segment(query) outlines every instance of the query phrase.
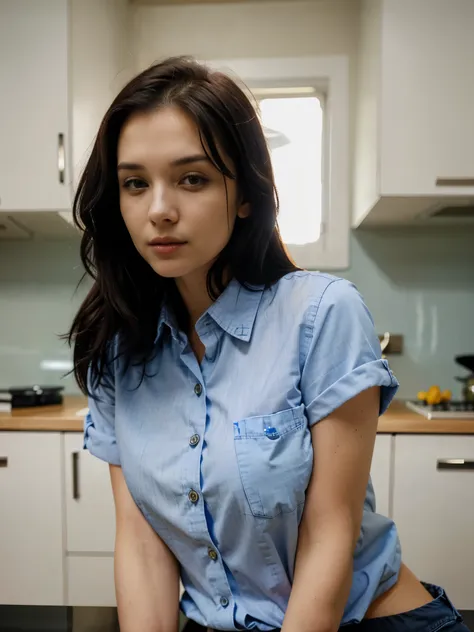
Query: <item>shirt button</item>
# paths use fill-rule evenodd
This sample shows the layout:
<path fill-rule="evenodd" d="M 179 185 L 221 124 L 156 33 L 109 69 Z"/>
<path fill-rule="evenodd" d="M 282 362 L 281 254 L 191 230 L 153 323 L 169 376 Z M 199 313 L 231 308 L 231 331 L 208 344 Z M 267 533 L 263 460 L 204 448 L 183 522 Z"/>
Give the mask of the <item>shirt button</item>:
<path fill-rule="evenodd" d="M 208 550 L 208 554 L 209 558 L 213 561 L 215 561 L 218 559 L 218 555 L 216 551 L 214 549 L 210 548 Z"/>
<path fill-rule="evenodd" d="M 200 436 L 197 434 L 195 434 L 190 437 L 189 444 L 192 448 L 193 447 L 197 446 L 200 440 Z"/>
<path fill-rule="evenodd" d="M 220 599 L 220 603 L 222 607 L 226 608 L 229 604 L 229 600 L 225 597 L 221 597 Z"/>
<path fill-rule="evenodd" d="M 199 498 L 199 494 L 194 490 L 190 490 L 188 494 L 188 499 L 194 504 L 198 502 Z"/>
<path fill-rule="evenodd" d="M 201 396 L 202 392 L 202 386 L 200 383 L 196 383 L 195 388 L 194 386 L 194 391 L 195 393 L 198 397 Z"/>

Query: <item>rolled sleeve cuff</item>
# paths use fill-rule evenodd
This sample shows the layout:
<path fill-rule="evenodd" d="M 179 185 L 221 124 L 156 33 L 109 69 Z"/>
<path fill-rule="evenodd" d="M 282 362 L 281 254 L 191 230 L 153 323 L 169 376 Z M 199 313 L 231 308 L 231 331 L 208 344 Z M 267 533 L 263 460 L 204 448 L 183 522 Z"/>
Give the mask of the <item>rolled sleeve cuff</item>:
<path fill-rule="evenodd" d="M 106 434 L 97 430 L 94 424 L 90 411 L 84 419 L 84 449 L 88 450 L 92 455 L 112 465 L 120 466 L 120 461 L 119 452 L 115 436 Z"/>
<path fill-rule="evenodd" d="M 386 360 L 378 359 L 359 366 L 342 377 L 323 392 L 307 406 L 308 424 L 313 425 L 325 418 L 346 402 L 365 390 L 375 386 L 381 387 L 379 416 L 383 414 L 387 409 L 398 389 L 398 381 L 390 369 Z"/>

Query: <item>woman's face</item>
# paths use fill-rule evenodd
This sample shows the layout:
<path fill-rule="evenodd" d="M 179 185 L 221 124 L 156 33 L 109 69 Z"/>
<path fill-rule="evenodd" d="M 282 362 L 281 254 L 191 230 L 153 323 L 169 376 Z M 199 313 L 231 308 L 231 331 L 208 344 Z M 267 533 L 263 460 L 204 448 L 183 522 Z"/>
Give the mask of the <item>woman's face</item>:
<path fill-rule="evenodd" d="M 238 204 L 236 181 L 225 178 L 207 158 L 203 149 L 197 127 L 190 117 L 177 108 L 167 107 L 156 111 L 132 116 L 122 128 L 118 145 L 118 175 L 121 213 L 135 247 L 156 273 L 164 277 L 181 279 L 204 275 L 229 241 L 237 215 L 244 218 L 248 213 L 247 206 Z"/>

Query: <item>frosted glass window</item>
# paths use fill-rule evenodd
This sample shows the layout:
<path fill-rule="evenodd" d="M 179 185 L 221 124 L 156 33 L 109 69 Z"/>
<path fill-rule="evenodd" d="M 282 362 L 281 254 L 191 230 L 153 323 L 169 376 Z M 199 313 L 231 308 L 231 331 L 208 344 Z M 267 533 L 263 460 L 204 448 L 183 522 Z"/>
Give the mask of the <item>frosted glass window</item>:
<path fill-rule="evenodd" d="M 299 96 L 297 97 L 279 97 L 263 98 L 259 100 L 262 122 L 270 148 L 280 205 L 279 224 L 284 242 L 288 244 L 302 245 L 317 242 L 321 233 L 322 211 L 322 158 L 323 136 L 323 110 L 321 100 L 316 96 Z"/>

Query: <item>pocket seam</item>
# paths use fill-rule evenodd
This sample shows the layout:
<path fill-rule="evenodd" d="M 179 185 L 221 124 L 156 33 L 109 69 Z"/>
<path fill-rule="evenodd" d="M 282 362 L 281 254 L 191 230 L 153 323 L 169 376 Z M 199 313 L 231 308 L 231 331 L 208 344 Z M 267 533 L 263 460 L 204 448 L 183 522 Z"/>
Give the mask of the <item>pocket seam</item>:
<path fill-rule="evenodd" d="M 294 420 L 294 423 L 287 427 L 282 431 L 278 431 L 279 436 L 282 437 L 290 433 L 298 430 L 302 428 L 305 424 L 306 419 L 304 416 L 300 419 Z M 264 439 L 268 440 L 267 436 L 264 432 L 250 431 L 246 431 L 244 435 L 234 435 L 234 440 L 259 439 L 265 438 Z M 267 417 L 263 415 L 258 417 L 255 417 L 255 419 L 261 419 Z M 241 421 L 245 421 L 248 419 L 244 419 Z"/>
<path fill-rule="evenodd" d="M 234 440 L 268 438 L 266 434 L 262 431 L 253 430 L 248 428 L 247 422 L 257 420 L 263 420 L 268 419 L 270 424 L 273 418 L 291 416 L 291 422 L 289 418 L 282 431 L 279 430 L 279 436 L 284 436 L 287 434 L 298 430 L 305 426 L 307 422 L 304 406 L 301 405 L 297 407 L 283 410 L 275 413 L 258 415 L 242 418 L 234 423 Z M 245 434 L 239 434 L 241 430 L 238 425 L 245 422 Z"/>

